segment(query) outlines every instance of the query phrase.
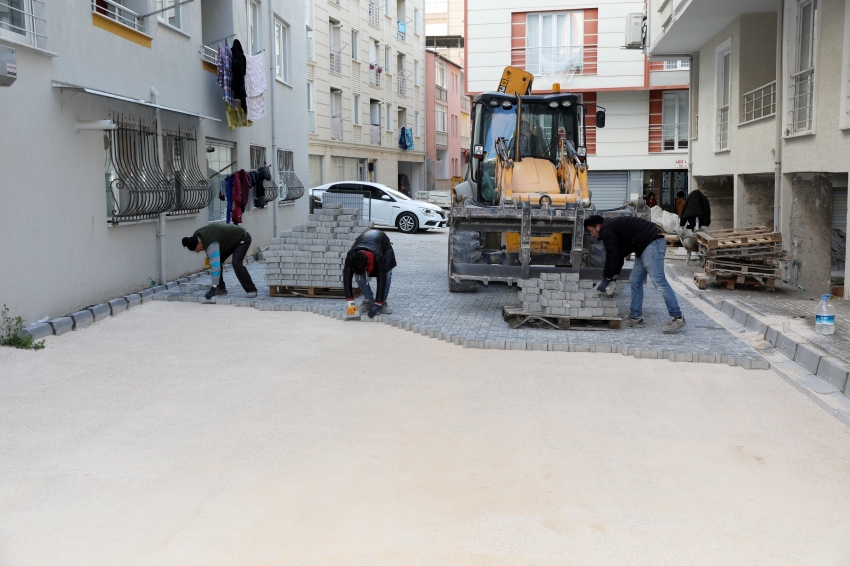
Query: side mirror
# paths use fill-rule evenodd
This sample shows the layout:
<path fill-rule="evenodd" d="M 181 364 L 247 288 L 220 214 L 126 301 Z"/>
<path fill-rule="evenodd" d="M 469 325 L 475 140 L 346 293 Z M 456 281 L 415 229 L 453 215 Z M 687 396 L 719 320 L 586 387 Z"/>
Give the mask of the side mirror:
<path fill-rule="evenodd" d="M 604 128 L 605 126 L 605 111 L 603 110 L 597 110 L 596 115 L 596 127 L 599 128 Z"/>
<path fill-rule="evenodd" d="M 381 199 L 386 201 L 390 201 L 392 200 L 390 196 L 389 195 L 383 194 L 381 198 Z"/>

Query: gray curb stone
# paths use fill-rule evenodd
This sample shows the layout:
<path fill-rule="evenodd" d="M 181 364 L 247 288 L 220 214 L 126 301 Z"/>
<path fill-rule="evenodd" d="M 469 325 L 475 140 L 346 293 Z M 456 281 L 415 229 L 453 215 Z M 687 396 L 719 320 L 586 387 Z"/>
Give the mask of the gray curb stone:
<path fill-rule="evenodd" d="M 849 372 L 847 368 L 835 360 L 824 357 L 820 361 L 818 368 L 817 375 L 834 386 L 842 392 L 846 392 L 846 386 Z"/>
<path fill-rule="evenodd" d="M 88 310 L 84 310 L 71 314 L 70 316 L 74 323 L 73 327 L 74 331 L 87 326 L 94 322 L 94 318 L 92 312 Z"/>
<path fill-rule="evenodd" d="M 53 328 L 49 323 L 37 323 L 25 329 L 20 333 L 24 336 L 31 336 L 35 341 L 51 335 L 54 333 Z"/>
<path fill-rule="evenodd" d="M 92 313 L 94 321 L 97 322 L 109 317 L 111 312 L 108 303 L 101 303 L 90 308 L 86 310 L 88 310 Z"/>
<path fill-rule="evenodd" d="M 797 346 L 797 342 L 792 339 L 784 334 L 780 333 L 777 335 L 776 348 L 786 355 L 789 359 L 793 360 Z"/>
<path fill-rule="evenodd" d="M 797 344 L 796 350 L 794 356 L 794 361 L 801 365 L 813 374 L 817 374 L 818 366 L 821 360 L 822 356 L 816 352 L 810 347 L 804 344 Z"/>
<path fill-rule="evenodd" d="M 61 335 L 68 332 L 72 331 L 74 326 L 74 321 L 69 317 L 61 317 L 48 321 L 52 328 L 55 335 Z"/>
<path fill-rule="evenodd" d="M 127 308 L 127 301 L 123 298 L 118 298 L 112 300 L 107 303 L 110 308 L 112 316 L 114 316 L 126 310 Z"/>
<path fill-rule="evenodd" d="M 128 304 L 128 308 L 131 308 L 140 304 L 141 304 L 141 299 L 140 295 L 136 294 L 132 294 L 124 297 Z"/>
<path fill-rule="evenodd" d="M 154 294 L 154 290 L 149 288 L 142 291 L 139 294 L 143 301 L 148 298 L 152 296 Z"/>

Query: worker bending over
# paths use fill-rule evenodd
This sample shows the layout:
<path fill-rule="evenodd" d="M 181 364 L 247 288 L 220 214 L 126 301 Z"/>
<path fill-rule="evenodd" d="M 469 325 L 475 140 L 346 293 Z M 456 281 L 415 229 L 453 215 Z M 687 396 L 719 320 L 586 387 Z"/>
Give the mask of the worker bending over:
<path fill-rule="evenodd" d="M 211 223 L 195 231 L 193 236 L 182 238 L 182 245 L 191 251 L 198 253 L 205 250 L 209 259 L 212 281 L 211 289 L 206 293 L 205 297 L 208 301 L 215 295 L 224 295 L 228 293 L 222 276 L 222 265 L 225 260 L 232 255 L 233 259 L 232 263 L 234 271 L 248 298 L 257 297 L 257 290 L 246 267 L 242 263 L 252 241 L 250 234 L 243 228 L 237 225 L 220 223 Z"/>
<path fill-rule="evenodd" d="M 603 241 L 606 251 L 606 258 L 603 274 L 604 278 L 596 288 L 603 293 L 609 284 L 616 279 L 622 269 L 625 257 L 635 253 L 635 263 L 630 277 L 631 293 L 631 306 L 629 315 L 625 322 L 626 326 L 633 327 L 642 325 L 643 286 L 647 275 L 661 291 L 671 319 L 663 328 L 663 332 L 668 333 L 675 332 L 685 326 L 685 320 L 674 293 L 665 277 L 664 260 L 666 253 L 666 242 L 664 236 L 656 225 L 646 220 L 633 216 L 624 216 L 606 219 L 596 214 L 585 220 L 584 226 L 593 237 Z"/>
<path fill-rule="evenodd" d="M 389 292 L 392 275 L 392 269 L 397 265 L 391 242 L 387 235 L 379 230 L 372 229 L 364 232 L 357 238 L 346 256 L 343 273 L 343 282 L 349 308 L 354 307 L 352 284 L 352 276 L 357 275 L 357 283 L 364 296 L 364 300 L 360 306 L 360 312 L 366 311 L 370 319 L 381 312 L 390 313 L 386 300 Z M 366 276 L 375 278 L 377 282 L 374 296 Z"/>

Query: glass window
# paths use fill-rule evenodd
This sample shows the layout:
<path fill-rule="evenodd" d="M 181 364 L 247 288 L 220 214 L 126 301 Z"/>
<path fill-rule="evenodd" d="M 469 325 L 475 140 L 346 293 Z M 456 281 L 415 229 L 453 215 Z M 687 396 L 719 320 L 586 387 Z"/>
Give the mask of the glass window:
<path fill-rule="evenodd" d="M 360 95 L 353 95 L 353 108 L 352 117 L 354 125 L 361 125 L 360 114 Z"/>
<path fill-rule="evenodd" d="M 436 82 L 438 87 L 446 88 L 447 74 L 446 64 L 442 61 L 438 61 L 436 71 Z"/>
<path fill-rule="evenodd" d="M 250 54 L 254 55 L 260 52 L 262 48 L 261 36 L 262 38 L 261 14 L 259 2 L 252 0 L 248 0 L 248 39 Z"/>
<path fill-rule="evenodd" d="M 536 75 L 562 75 L 581 71 L 583 59 L 584 24 L 583 11 L 573 11 L 545 14 L 527 14 L 526 19 L 526 70 Z"/>
<path fill-rule="evenodd" d="M 276 77 L 286 82 L 289 82 L 289 66 L 290 68 L 289 57 L 290 50 L 289 41 L 289 28 L 283 22 L 275 21 L 275 47 Z"/>
<path fill-rule="evenodd" d="M 663 93 L 662 104 L 662 150 L 669 151 L 688 149 L 688 91 L 672 91 Z"/>
<path fill-rule="evenodd" d="M 176 28 L 181 29 L 181 6 L 174 6 L 180 3 L 181 0 L 157 0 L 156 9 L 159 10 L 173 6 L 173 8 L 160 13 L 157 17 L 161 20 Z M 2 7 L 0 7 L 0 11 L 2 11 Z"/>
<path fill-rule="evenodd" d="M 414 83 L 415 87 L 420 85 L 419 70 L 419 64 L 418 60 L 414 60 L 414 72 L 413 70 L 414 78 Z"/>
<path fill-rule="evenodd" d="M 442 133 L 447 133 L 447 116 L 446 107 L 438 103 L 435 107 L 435 121 L 436 131 Z"/>
<path fill-rule="evenodd" d="M 319 186 L 323 184 L 322 165 L 323 156 L 313 155 L 309 155 L 308 159 L 309 171 L 309 184 L 311 188 Z"/>
<path fill-rule="evenodd" d="M 717 92 L 716 126 L 715 131 L 716 138 L 715 145 L 715 151 L 721 151 L 729 149 L 729 121 L 731 94 L 731 42 L 717 52 L 717 79 L 718 83 Z"/>
<path fill-rule="evenodd" d="M 418 136 L 420 135 L 419 130 L 419 112 L 417 111 L 415 112 L 414 113 L 414 126 L 413 124 L 414 136 Z"/>
<path fill-rule="evenodd" d="M 392 105 L 388 103 L 386 107 L 386 130 L 391 132 L 392 128 Z"/>
<path fill-rule="evenodd" d="M 352 60 L 359 61 L 359 32 L 356 30 L 351 30 L 351 48 Z"/>

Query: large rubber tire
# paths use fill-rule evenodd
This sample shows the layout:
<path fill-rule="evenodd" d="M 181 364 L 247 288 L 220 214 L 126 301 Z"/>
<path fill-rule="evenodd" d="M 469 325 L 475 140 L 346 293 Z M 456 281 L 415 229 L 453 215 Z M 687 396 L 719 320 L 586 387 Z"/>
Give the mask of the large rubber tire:
<path fill-rule="evenodd" d="M 411 234 L 417 232 L 419 228 L 418 220 L 414 214 L 408 212 L 400 214 L 396 220 L 396 225 L 399 230 L 405 233 Z"/>
<path fill-rule="evenodd" d="M 449 245 L 451 249 L 451 258 L 457 263 L 471 263 L 473 264 L 481 262 L 481 240 L 479 232 L 461 231 L 451 234 Z M 456 281 L 449 277 L 449 291 L 452 293 L 473 293 L 478 292 L 481 284 L 479 281 Z"/>

